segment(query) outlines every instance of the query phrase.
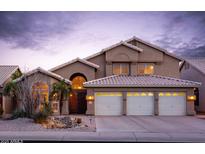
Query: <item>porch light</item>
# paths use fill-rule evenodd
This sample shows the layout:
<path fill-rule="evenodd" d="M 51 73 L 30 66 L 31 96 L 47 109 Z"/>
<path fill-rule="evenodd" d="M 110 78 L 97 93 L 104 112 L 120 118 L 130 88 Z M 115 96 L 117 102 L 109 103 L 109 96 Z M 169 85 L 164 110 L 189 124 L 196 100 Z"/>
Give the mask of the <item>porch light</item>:
<path fill-rule="evenodd" d="M 86 98 L 87 101 L 94 101 L 94 96 L 90 95 L 87 95 Z"/>
<path fill-rule="evenodd" d="M 196 100 L 196 96 L 194 95 L 190 96 L 187 96 L 187 100 L 190 101 L 195 101 Z"/>

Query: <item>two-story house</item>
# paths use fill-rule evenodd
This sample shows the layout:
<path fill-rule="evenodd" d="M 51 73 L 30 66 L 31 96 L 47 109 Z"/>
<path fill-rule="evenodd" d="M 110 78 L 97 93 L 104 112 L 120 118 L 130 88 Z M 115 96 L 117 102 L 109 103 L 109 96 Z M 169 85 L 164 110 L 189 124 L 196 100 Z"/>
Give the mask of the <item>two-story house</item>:
<path fill-rule="evenodd" d="M 74 113 L 96 115 L 195 115 L 194 104 L 195 97 L 194 94 L 194 88 L 199 87 L 201 83 L 180 79 L 179 63 L 183 60 L 182 59 L 159 47 L 144 41 L 138 38 L 134 37 L 128 40 L 120 42 L 102 50 L 100 52 L 83 59 L 78 58 L 54 68 L 49 71 L 71 81 L 72 90 L 69 97 L 68 105 L 68 110 L 70 114 Z"/>

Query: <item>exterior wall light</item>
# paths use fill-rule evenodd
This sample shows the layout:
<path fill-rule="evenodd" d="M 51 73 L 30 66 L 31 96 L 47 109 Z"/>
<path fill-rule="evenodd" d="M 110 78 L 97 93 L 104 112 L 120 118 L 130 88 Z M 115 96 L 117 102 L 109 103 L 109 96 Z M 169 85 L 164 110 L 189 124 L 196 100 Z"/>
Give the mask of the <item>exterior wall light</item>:
<path fill-rule="evenodd" d="M 88 95 L 86 97 L 87 102 L 88 101 L 94 101 L 94 96 Z"/>
<path fill-rule="evenodd" d="M 187 96 L 187 100 L 190 101 L 195 101 L 196 100 L 196 96 L 194 95 L 190 96 Z"/>

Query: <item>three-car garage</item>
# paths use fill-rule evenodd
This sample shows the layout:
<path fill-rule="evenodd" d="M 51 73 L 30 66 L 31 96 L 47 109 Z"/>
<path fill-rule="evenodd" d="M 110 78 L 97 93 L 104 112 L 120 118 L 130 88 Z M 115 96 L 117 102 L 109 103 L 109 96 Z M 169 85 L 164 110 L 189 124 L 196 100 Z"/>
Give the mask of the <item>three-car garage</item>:
<path fill-rule="evenodd" d="M 158 108 L 158 115 L 186 115 L 186 96 L 185 92 L 158 92 L 156 97 L 153 92 L 128 92 L 126 93 L 126 97 L 124 98 L 125 102 L 124 104 L 123 101 L 123 93 L 121 92 L 96 92 L 95 95 L 95 115 L 124 115 L 122 114 L 129 115 L 155 115 L 156 111 L 155 112 L 156 108 Z M 158 107 L 155 107 L 155 96 L 158 101 L 157 105 Z"/>
<path fill-rule="evenodd" d="M 87 95 L 93 100 L 88 100 L 86 113 L 96 115 L 116 116 L 127 115 L 166 116 L 176 116 L 193 115 L 195 114 L 194 103 L 194 88 L 199 86 L 200 83 L 168 77 L 152 75 L 144 76 L 136 76 L 116 75 L 95 80 L 87 82 L 83 85 L 88 89 Z"/>

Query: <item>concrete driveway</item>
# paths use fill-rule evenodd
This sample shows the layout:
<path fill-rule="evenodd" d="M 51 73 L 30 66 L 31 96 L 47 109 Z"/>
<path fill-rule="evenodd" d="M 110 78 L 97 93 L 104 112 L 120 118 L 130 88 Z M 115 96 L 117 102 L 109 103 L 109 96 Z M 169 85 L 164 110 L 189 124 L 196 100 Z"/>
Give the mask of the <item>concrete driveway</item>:
<path fill-rule="evenodd" d="M 205 117 L 202 118 L 189 116 L 121 116 L 117 117 L 111 116 L 107 117 L 103 116 L 96 116 L 96 130 L 101 136 L 109 138 L 128 141 L 143 142 L 205 142 Z"/>
<path fill-rule="evenodd" d="M 197 117 L 191 116 L 97 116 L 96 119 L 96 126 L 97 132 L 134 132 L 141 133 L 139 132 L 150 133 L 205 133 L 205 119 L 201 119 Z"/>
<path fill-rule="evenodd" d="M 205 119 L 201 119 L 193 116 L 97 116 L 96 119 L 96 126 L 97 132 L 139 132 L 160 133 L 180 133 L 178 132 L 185 133 L 204 133 L 205 131 Z"/>

